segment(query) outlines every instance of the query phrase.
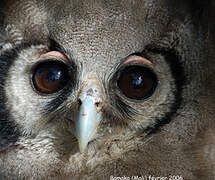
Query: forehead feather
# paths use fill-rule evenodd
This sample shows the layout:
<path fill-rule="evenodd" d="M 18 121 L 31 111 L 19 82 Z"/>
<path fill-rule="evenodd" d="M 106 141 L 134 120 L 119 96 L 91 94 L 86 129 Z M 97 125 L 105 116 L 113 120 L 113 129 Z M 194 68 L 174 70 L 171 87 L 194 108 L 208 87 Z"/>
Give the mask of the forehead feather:
<path fill-rule="evenodd" d="M 111 61 L 118 60 L 132 53 L 143 50 L 144 46 L 158 37 L 166 22 L 161 23 L 167 14 L 162 8 L 162 3 L 159 3 L 160 8 L 155 8 L 156 3 L 151 0 L 145 1 L 137 0 L 133 1 L 129 0 L 128 1 L 116 0 L 110 1 L 102 0 L 81 0 L 79 1 L 65 1 L 64 4 L 61 0 L 56 7 L 56 3 L 49 11 L 48 27 L 51 38 L 52 37 L 62 45 L 71 50 L 73 56 L 83 62 L 85 61 L 89 64 L 91 62 L 95 63 L 99 60 L 107 64 Z M 155 18 L 157 11 L 163 11 L 163 14 L 159 12 L 160 15 Z M 153 22 L 151 19 L 155 21 L 160 21 L 160 23 Z"/>

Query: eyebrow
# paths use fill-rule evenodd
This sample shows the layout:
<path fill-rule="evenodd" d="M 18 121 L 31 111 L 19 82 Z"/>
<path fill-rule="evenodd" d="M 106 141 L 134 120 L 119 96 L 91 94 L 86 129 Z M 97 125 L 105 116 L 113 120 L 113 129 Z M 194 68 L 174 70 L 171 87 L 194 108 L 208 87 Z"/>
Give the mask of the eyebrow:
<path fill-rule="evenodd" d="M 49 51 L 57 51 L 63 54 L 66 58 L 70 64 L 78 64 L 77 61 L 73 56 L 69 49 L 67 49 L 61 45 L 57 41 L 52 38 L 48 38 L 50 39 L 50 42 Z"/>
<path fill-rule="evenodd" d="M 126 57 L 122 64 L 126 65 L 124 64 L 130 64 L 135 62 L 138 63 L 146 64 L 150 66 L 153 66 L 153 63 L 147 59 L 142 56 L 132 55 L 128 55 L 130 56 Z"/>

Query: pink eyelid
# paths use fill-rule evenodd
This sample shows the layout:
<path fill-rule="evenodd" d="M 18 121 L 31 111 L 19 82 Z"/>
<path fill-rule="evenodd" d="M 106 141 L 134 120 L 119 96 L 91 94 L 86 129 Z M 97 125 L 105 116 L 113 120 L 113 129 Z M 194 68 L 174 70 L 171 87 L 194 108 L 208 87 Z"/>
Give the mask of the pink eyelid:
<path fill-rule="evenodd" d="M 138 63 L 146 64 L 150 66 L 154 66 L 154 64 L 145 58 L 143 57 L 132 55 L 134 56 L 129 56 L 123 63 L 123 64 Z"/>
<path fill-rule="evenodd" d="M 63 54 L 57 51 L 51 51 L 47 53 L 40 56 L 42 58 L 44 58 L 53 57 L 58 59 L 67 60 L 67 57 Z"/>

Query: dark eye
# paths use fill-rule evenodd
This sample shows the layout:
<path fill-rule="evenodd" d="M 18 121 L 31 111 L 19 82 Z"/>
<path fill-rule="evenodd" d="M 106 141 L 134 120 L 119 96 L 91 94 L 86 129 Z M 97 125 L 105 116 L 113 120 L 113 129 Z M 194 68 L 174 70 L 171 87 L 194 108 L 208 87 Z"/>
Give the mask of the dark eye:
<path fill-rule="evenodd" d="M 138 100 L 143 100 L 153 95 L 154 92 L 158 84 L 158 80 L 157 77 L 153 71 L 149 68 L 143 66 L 137 65 L 131 65 L 126 67 L 121 71 L 117 81 L 117 85 L 121 92 L 127 97 L 131 99 Z"/>
<path fill-rule="evenodd" d="M 54 93 L 64 88 L 67 83 L 69 79 L 69 75 L 67 66 L 62 62 L 58 61 L 48 61 L 37 65 L 33 72 L 32 81 L 35 89 L 40 92 L 42 93 L 49 94 Z"/>

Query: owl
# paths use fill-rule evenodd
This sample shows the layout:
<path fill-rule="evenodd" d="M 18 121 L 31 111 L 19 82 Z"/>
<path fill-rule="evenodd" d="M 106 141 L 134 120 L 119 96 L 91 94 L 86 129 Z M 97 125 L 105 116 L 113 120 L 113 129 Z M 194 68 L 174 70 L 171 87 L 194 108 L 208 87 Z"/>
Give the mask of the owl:
<path fill-rule="evenodd" d="M 0 180 L 86 180 L 90 179 L 107 180 L 140 180 L 215 180 L 215 175 L 215 70 L 215 43 L 214 2 L 208 0 L 204 1 L 184 0 L 79 0 L 1 0 L 0 6 Z"/>

